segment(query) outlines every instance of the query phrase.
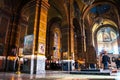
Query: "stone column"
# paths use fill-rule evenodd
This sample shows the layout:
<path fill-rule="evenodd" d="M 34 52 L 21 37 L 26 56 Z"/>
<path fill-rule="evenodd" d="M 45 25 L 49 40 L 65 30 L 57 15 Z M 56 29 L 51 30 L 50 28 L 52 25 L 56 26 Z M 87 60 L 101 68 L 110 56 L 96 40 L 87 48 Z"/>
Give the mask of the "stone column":
<path fill-rule="evenodd" d="M 72 70 L 70 68 L 72 67 L 72 63 L 74 55 L 73 56 L 74 52 L 74 42 L 73 33 L 74 35 L 73 30 L 72 21 L 73 17 L 72 4 L 72 0 L 65 0 L 65 5 L 67 6 L 65 6 L 67 14 L 66 16 L 67 16 L 66 20 L 64 20 L 63 25 L 62 29 L 61 27 L 62 35 L 62 55 L 63 63 L 65 63 L 67 68 L 67 70 Z M 64 71 L 64 66 L 63 69 Z"/>
<path fill-rule="evenodd" d="M 85 20 L 81 19 L 81 45 L 82 43 L 81 48 L 81 58 L 85 58 L 86 54 L 85 55 L 86 47 L 86 40 L 85 39 L 86 35 L 85 34 L 84 21 Z"/>
<path fill-rule="evenodd" d="M 92 43 L 92 31 L 88 29 L 86 32 L 87 32 L 87 47 L 86 51 L 87 49 L 86 53 L 87 51 L 86 56 L 86 66 L 88 67 L 92 64 L 96 64 L 96 52 L 94 47 Z"/>
<path fill-rule="evenodd" d="M 74 49 L 75 51 L 74 46 L 74 42 L 75 38 L 74 40 L 74 35 L 73 24 L 71 27 L 71 59 L 74 60 L 75 58 L 74 57 L 75 54 L 74 51 L 75 53 Z"/>
<path fill-rule="evenodd" d="M 73 18 L 74 14 L 73 12 L 73 8 L 72 4 L 73 6 L 73 1 L 71 0 L 65 0 L 65 6 L 67 14 L 65 15 L 67 16 L 63 23 L 65 23 L 63 26 L 67 27 L 64 29 L 68 31 L 64 33 L 68 33 L 66 34 L 67 38 L 66 36 L 67 40 L 67 43 L 64 44 L 66 44 L 68 49 L 66 50 L 67 58 L 68 59 L 72 59 L 72 55 L 74 54 L 74 40 L 73 36 L 74 38 L 73 33 L 74 35 L 73 27 L 72 22 L 73 24 Z M 64 53 L 63 52 L 63 54 L 64 54 Z"/>
<path fill-rule="evenodd" d="M 63 68 L 62 69 L 66 71 L 69 71 L 73 69 L 73 65 L 74 55 L 73 49 L 74 49 L 73 43 L 74 45 L 73 41 L 74 43 L 73 39 L 74 41 L 73 36 L 73 30 L 72 29 L 74 28 L 69 28 L 69 26 L 70 25 L 66 24 L 61 28 L 62 34 L 62 58 L 63 62 L 62 60 L 63 65 L 62 66 Z M 70 31 L 69 32 L 69 30 L 70 30 Z M 71 32 L 71 33 L 70 34 L 70 32 Z M 65 68 L 66 67 L 68 68 Z"/>
<path fill-rule="evenodd" d="M 49 6 L 48 1 L 49 0 L 36 0 L 36 9 L 35 16 L 34 31 L 34 45 L 33 52 L 35 56 L 35 62 L 33 62 L 37 64 L 34 64 L 35 70 L 34 72 L 37 74 L 42 73 L 46 72 L 45 71 L 45 58 L 46 60 L 45 55 L 46 40 L 46 34 L 47 20 L 47 15 Z"/>
<path fill-rule="evenodd" d="M 65 60 L 72 59 L 73 59 L 74 55 L 74 32 L 72 27 L 70 28 L 68 24 L 66 24 L 61 28 L 62 34 L 62 50 L 63 56 L 62 54 L 62 59 L 67 59 Z"/>
<path fill-rule="evenodd" d="M 13 12 L 11 16 L 10 21 L 8 32 L 7 43 L 8 43 L 8 47 L 11 47 L 11 45 L 15 45 L 18 46 L 18 40 L 19 42 L 18 38 L 19 40 L 18 36 L 19 38 L 18 34 L 19 36 L 18 29 L 19 16 L 20 18 L 19 13 L 15 12 Z M 8 49 L 8 51 L 9 51 L 9 50 Z"/>
<path fill-rule="evenodd" d="M 68 54 L 68 50 L 69 46 L 68 48 L 69 44 L 68 46 L 69 42 L 68 39 L 69 41 L 68 35 L 69 37 L 68 32 L 69 34 L 69 28 L 67 24 L 64 24 L 61 29 L 62 37 L 62 58 L 63 60 L 67 60 L 69 55 Z"/>
<path fill-rule="evenodd" d="M 13 10 L 10 17 L 10 21 L 8 29 L 7 37 L 6 42 L 6 54 L 5 67 L 6 72 L 7 71 L 10 64 L 11 63 L 7 63 L 9 62 L 8 56 L 13 57 L 12 56 L 11 54 L 10 54 L 12 47 L 12 45 L 15 45 L 17 48 L 18 50 L 18 44 L 19 38 L 18 34 L 19 36 L 18 28 L 18 24 L 20 16 L 19 17 L 19 12 Z M 11 67 L 14 72 L 15 68 L 15 67 L 11 66 Z M 12 63 L 15 65 L 15 62 Z M 17 52 L 16 51 L 16 53 L 17 53 Z M 14 54 L 14 56 L 15 56 L 15 55 Z M 11 55 L 11 56 L 10 56 L 10 55 Z"/>

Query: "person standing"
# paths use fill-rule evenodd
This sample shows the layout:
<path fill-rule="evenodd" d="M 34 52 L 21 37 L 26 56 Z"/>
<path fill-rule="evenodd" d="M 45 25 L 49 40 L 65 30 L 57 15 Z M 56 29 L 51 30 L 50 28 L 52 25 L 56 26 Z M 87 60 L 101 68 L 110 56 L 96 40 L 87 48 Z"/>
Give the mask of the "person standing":
<path fill-rule="evenodd" d="M 107 54 L 107 51 L 104 51 L 104 55 L 102 57 L 102 61 L 104 68 L 104 69 L 108 69 L 109 67 L 110 62 L 110 58 Z"/>
<path fill-rule="evenodd" d="M 115 61 L 117 69 L 119 69 L 120 67 L 120 55 Z"/>
<path fill-rule="evenodd" d="M 75 70 L 78 70 L 79 65 L 77 60 L 75 60 Z"/>

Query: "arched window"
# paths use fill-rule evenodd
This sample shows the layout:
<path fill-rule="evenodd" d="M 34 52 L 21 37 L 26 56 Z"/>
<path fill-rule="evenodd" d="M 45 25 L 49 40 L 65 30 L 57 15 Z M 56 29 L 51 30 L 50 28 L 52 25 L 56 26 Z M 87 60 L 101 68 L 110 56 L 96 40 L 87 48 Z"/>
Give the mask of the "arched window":
<path fill-rule="evenodd" d="M 54 34 L 54 53 L 53 56 L 54 54 L 54 58 L 58 58 L 58 33 L 56 31 Z"/>

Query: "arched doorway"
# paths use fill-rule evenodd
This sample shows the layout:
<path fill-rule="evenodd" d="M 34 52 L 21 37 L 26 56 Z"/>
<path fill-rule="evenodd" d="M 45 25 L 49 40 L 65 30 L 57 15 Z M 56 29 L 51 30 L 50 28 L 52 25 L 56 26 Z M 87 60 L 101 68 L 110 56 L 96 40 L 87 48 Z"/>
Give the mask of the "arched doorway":
<path fill-rule="evenodd" d="M 101 64 L 102 60 L 102 53 L 103 55 L 104 51 L 107 51 L 109 58 L 110 56 L 111 63 L 111 67 L 116 67 L 114 60 L 113 62 L 113 57 L 114 59 L 118 57 L 119 53 L 119 49 L 118 45 L 119 45 L 118 41 L 119 33 L 118 35 L 118 30 L 115 26 L 107 25 L 101 25 L 96 31 L 96 33 L 94 37 L 95 37 L 97 38 L 94 38 L 95 42 L 96 49 L 98 62 L 99 67 L 102 67 L 102 62 Z"/>
<path fill-rule="evenodd" d="M 56 28 L 53 33 L 53 45 L 52 43 L 53 47 L 52 52 L 53 52 L 51 58 L 52 56 L 52 60 L 56 61 L 61 59 L 60 48 L 60 34 L 59 29 Z"/>
<path fill-rule="evenodd" d="M 118 47 L 117 38 L 117 34 L 115 30 L 110 27 L 104 27 L 100 29 L 97 33 L 97 37 L 98 51 L 98 55 L 104 50 L 111 54 L 119 54 Z"/>
<path fill-rule="evenodd" d="M 47 45 L 49 48 L 48 49 L 48 53 L 46 53 L 47 60 L 46 61 L 46 70 L 56 70 L 61 69 L 61 67 L 60 62 L 62 58 L 61 45 L 61 34 L 60 27 L 57 23 L 53 23 L 49 28 L 50 28 L 48 32 L 49 32 L 49 36 L 47 37 L 48 41 L 47 39 Z"/>

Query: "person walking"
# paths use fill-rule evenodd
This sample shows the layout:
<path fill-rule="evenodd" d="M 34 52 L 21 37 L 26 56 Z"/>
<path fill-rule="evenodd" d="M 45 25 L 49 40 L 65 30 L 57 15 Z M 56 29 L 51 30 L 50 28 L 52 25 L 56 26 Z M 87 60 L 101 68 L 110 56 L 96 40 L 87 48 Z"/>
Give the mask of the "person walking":
<path fill-rule="evenodd" d="M 107 54 L 107 51 L 104 51 L 104 55 L 102 57 L 102 61 L 104 68 L 104 69 L 108 69 L 109 67 L 110 62 L 110 58 Z"/>
<path fill-rule="evenodd" d="M 78 70 L 79 66 L 78 62 L 79 61 L 75 60 L 75 70 Z"/>

